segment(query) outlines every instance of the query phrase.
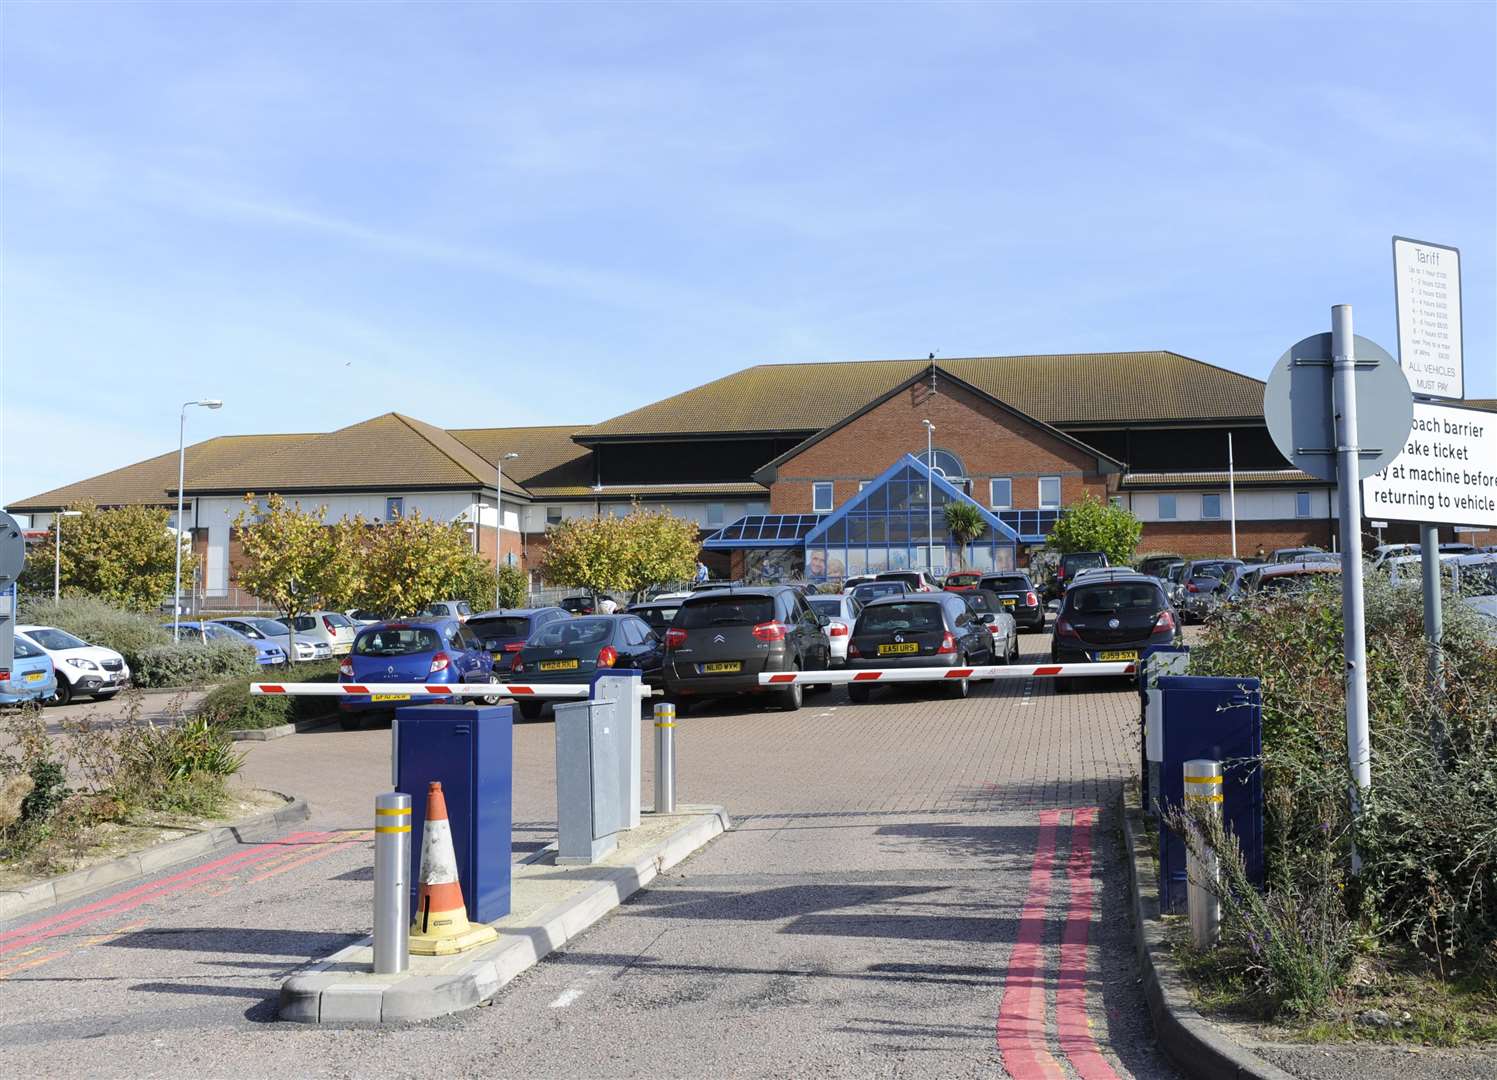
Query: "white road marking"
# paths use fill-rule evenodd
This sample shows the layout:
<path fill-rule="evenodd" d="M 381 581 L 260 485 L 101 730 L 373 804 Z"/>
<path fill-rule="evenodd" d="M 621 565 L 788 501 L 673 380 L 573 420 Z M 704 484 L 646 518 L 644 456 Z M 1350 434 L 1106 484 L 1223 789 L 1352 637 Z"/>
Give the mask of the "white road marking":
<path fill-rule="evenodd" d="M 563 991 L 556 999 L 551 1002 L 549 1007 L 554 1008 L 564 1008 L 569 1006 L 582 996 L 585 991 L 580 987 L 574 987 Z"/>

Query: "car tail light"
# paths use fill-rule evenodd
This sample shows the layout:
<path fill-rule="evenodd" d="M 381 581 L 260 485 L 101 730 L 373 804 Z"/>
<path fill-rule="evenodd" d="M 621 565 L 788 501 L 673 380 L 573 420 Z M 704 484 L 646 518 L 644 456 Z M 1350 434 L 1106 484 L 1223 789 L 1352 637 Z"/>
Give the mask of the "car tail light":
<path fill-rule="evenodd" d="M 1189 593 L 1198 593 L 1200 590 L 1194 582 L 1188 583 L 1186 588 Z"/>
<path fill-rule="evenodd" d="M 519 674 L 524 672 L 524 665 L 520 657 L 516 656 L 512 664 L 511 673 Z"/>
<path fill-rule="evenodd" d="M 829 636 L 834 637 L 845 636 L 849 636 L 850 630 L 846 623 L 834 622 L 829 628 Z"/>
<path fill-rule="evenodd" d="M 1176 627 L 1175 619 L 1172 613 L 1168 609 L 1160 612 L 1155 622 L 1153 630 L 1157 633 L 1164 632 L 1173 632 Z"/>
<path fill-rule="evenodd" d="M 949 654 L 957 651 L 957 645 L 954 635 L 950 632 L 945 632 L 939 648 L 935 651 L 939 654 Z"/>
<path fill-rule="evenodd" d="M 330 635 L 336 637 L 337 628 L 334 625 L 328 616 L 323 616 L 322 621 L 326 631 Z"/>
<path fill-rule="evenodd" d="M 785 625 L 775 621 L 755 625 L 752 629 L 752 635 L 757 641 L 767 642 L 784 641 L 787 629 Z"/>
<path fill-rule="evenodd" d="M 1038 606 L 1038 598 L 1036 593 L 1032 591 L 1026 592 L 1025 602 L 1025 606 L 1030 607 Z"/>
<path fill-rule="evenodd" d="M 848 648 L 848 656 L 851 658 L 861 658 L 861 651 L 854 642 L 850 642 Z"/>
<path fill-rule="evenodd" d="M 613 667 L 617 660 L 617 651 L 611 646 L 605 646 L 598 655 L 596 663 L 598 667 L 610 668 Z"/>
<path fill-rule="evenodd" d="M 434 674 L 448 670 L 451 661 L 449 656 L 443 652 L 439 652 L 433 656 L 428 674 Z"/>
<path fill-rule="evenodd" d="M 1057 638 L 1078 638 L 1079 636 L 1075 629 L 1064 619 L 1057 619 L 1055 624 L 1054 633 Z"/>
<path fill-rule="evenodd" d="M 524 642 L 512 642 L 502 645 L 502 651 L 506 652 L 517 653 L 521 651 L 524 646 Z"/>
<path fill-rule="evenodd" d="M 674 628 L 666 630 L 664 641 L 666 648 L 672 648 L 684 645 L 687 639 L 687 633 L 684 629 Z"/>
<path fill-rule="evenodd" d="M 341 678 L 354 679 L 354 671 L 351 659 L 345 658 L 339 663 L 339 672 Z"/>

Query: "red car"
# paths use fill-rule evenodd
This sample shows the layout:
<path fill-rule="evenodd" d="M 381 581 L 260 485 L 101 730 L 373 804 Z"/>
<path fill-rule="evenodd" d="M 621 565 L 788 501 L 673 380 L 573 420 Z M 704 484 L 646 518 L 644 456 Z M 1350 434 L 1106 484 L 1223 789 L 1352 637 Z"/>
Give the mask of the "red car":
<path fill-rule="evenodd" d="M 969 591 L 978 588 L 982 575 L 979 571 L 959 571 L 948 574 L 945 578 L 942 587 L 947 591 Z"/>

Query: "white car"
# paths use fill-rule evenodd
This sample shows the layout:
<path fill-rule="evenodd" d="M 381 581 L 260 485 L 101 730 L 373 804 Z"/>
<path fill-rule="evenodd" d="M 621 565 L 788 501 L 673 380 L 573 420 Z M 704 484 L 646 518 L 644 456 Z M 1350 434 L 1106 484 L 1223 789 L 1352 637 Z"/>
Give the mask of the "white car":
<path fill-rule="evenodd" d="M 16 634 L 47 654 L 53 663 L 57 679 L 57 691 L 49 704 L 66 705 L 76 696 L 90 696 L 102 700 L 108 700 L 128 684 L 130 671 L 121 654 L 109 648 L 93 645 L 67 632 L 54 627 L 31 625 L 16 626 Z"/>
<path fill-rule="evenodd" d="M 830 619 L 829 624 L 823 628 L 831 647 L 830 658 L 832 667 L 846 666 L 852 628 L 863 605 L 847 593 L 829 595 L 813 595 L 806 598 L 813 611 Z"/>
<path fill-rule="evenodd" d="M 314 642 L 325 643 L 333 656 L 344 656 L 350 653 L 359 628 L 346 614 L 334 611 L 320 611 L 294 617 L 294 629 L 299 637 L 305 637 Z M 275 620 L 283 625 L 290 625 L 285 617 Z"/>
<path fill-rule="evenodd" d="M 227 626 L 253 640 L 262 640 L 285 649 L 288 636 L 287 627 L 281 622 L 267 618 L 244 616 L 217 619 L 212 622 Z M 332 654 L 330 644 L 304 633 L 297 633 L 293 637 L 296 661 L 303 662 L 329 658 Z"/>
<path fill-rule="evenodd" d="M 1391 557 L 1385 560 L 1382 566 L 1389 574 L 1391 583 L 1395 585 L 1419 584 L 1422 579 L 1422 556 L 1418 553 L 1411 555 L 1400 555 Z M 1451 573 L 1448 564 L 1459 556 L 1452 553 L 1442 553 L 1438 557 L 1443 577 L 1449 580 Z"/>
<path fill-rule="evenodd" d="M 417 617 L 446 618 L 455 618 L 464 623 L 472 614 L 471 608 L 468 602 L 463 600 L 443 600 L 431 603 L 419 613 Z"/>

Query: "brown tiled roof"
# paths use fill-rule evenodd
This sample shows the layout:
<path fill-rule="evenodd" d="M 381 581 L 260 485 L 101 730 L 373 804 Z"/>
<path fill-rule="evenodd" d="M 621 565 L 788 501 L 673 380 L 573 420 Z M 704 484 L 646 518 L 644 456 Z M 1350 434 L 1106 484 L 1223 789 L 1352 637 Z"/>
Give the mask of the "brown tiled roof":
<path fill-rule="evenodd" d="M 1148 473 L 1140 472 L 1124 474 L 1120 482 L 1122 489 L 1166 487 L 1227 486 L 1229 477 L 1225 470 L 1171 473 Z M 1278 470 L 1238 470 L 1235 474 L 1235 483 L 1239 486 L 1314 485 L 1329 486 L 1328 482 L 1310 476 L 1297 469 Z"/>
<path fill-rule="evenodd" d="M 8 505 L 10 510 L 21 513 L 44 512 L 82 503 L 109 506 L 144 504 L 151 505 L 170 505 L 174 500 L 177 483 L 178 451 L 170 452 L 37 495 Z M 248 473 L 281 450 L 319 438 L 316 434 L 284 434 L 223 436 L 188 446 L 185 452 L 185 466 L 188 488 L 192 487 L 198 477 L 232 467 Z"/>
<path fill-rule="evenodd" d="M 518 452 L 519 458 L 503 463 L 507 492 L 510 477 L 533 493 L 538 488 L 586 485 L 592 482 L 591 452 L 572 441 L 572 435 L 581 428 L 577 425 L 503 428 L 450 429 L 449 434 L 475 451 L 491 466 L 502 453 Z"/>
<path fill-rule="evenodd" d="M 1263 382 L 1168 351 L 1134 352 L 939 359 L 935 365 L 1035 418 L 1054 425 L 1125 421 L 1138 422 L 1262 416 Z M 707 432 L 812 432 L 827 427 L 930 366 L 926 359 L 763 365 L 749 368 L 577 432 L 579 440 Z"/>
<path fill-rule="evenodd" d="M 605 500 L 623 497 L 635 497 L 646 499 L 674 496 L 696 497 L 723 496 L 741 496 L 755 498 L 768 498 L 768 489 L 756 483 L 686 483 L 650 485 L 607 485 L 598 490 L 588 485 L 559 486 L 551 487 L 529 485 L 528 489 L 535 498 L 601 498 Z"/>

